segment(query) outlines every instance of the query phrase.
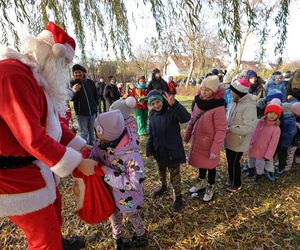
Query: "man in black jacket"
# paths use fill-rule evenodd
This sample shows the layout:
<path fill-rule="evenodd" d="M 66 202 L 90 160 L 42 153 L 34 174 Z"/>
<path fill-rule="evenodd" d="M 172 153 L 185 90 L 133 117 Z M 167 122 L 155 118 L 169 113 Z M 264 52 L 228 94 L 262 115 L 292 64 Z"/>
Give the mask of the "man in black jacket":
<path fill-rule="evenodd" d="M 96 83 L 97 91 L 98 89 L 99 101 L 99 113 L 106 112 L 106 103 L 104 97 L 104 89 L 106 85 L 105 81 L 104 83 L 104 79 L 101 75 L 99 82 Z"/>
<path fill-rule="evenodd" d="M 154 68 L 152 72 L 152 79 L 149 84 L 148 87 L 148 91 L 155 90 L 157 90 L 161 92 L 161 93 L 165 93 L 165 92 L 170 94 L 170 91 L 167 82 L 161 77 L 161 73 L 159 69 L 158 68 Z"/>
<path fill-rule="evenodd" d="M 74 107 L 81 135 L 81 137 L 85 139 L 88 143 L 88 144 L 93 145 L 94 141 L 94 122 L 97 114 L 97 110 L 99 99 L 97 90 L 94 82 L 90 79 L 85 78 L 84 73 L 85 70 L 84 67 L 76 63 L 72 68 L 73 76 L 73 80 L 71 81 L 70 86 L 74 94 L 72 100 L 74 103 Z"/>
<path fill-rule="evenodd" d="M 106 111 L 109 111 L 109 109 L 113 102 L 121 98 L 120 93 L 116 85 L 116 81 L 114 76 L 109 76 L 109 83 L 107 84 L 106 85 L 104 89 L 104 93 L 103 93 L 106 104 Z"/>

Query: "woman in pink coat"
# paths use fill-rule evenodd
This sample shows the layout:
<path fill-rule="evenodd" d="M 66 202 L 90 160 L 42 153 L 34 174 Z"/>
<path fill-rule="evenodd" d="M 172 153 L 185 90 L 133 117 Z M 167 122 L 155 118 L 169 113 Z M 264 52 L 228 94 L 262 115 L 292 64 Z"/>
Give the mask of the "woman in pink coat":
<path fill-rule="evenodd" d="M 206 189 L 203 199 L 204 201 L 208 201 L 212 199 L 214 192 L 214 187 L 216 172 L 216 167 L 219 163 L 220 157 L 220 151 L 224 143 L 226 132 L 225 100 L 224 101 L 225 89 L 220 86 L 219 79 L 217 76 L 210 76 L 202 81 L 199 93 L 195 98 L 195 106 L 192 115 L 192 117 L 185 132 L 184 140 L 187 144 L 192 138 L 192 143 L 189 158 L 189 164 L 199 169 L 199 183 L 189 190 L 192 194 L 192 198 L 198 195 L 198 191 L 202 189 Z M 208 173 L 208 186 L 205 180 L 207 171 Z"/>

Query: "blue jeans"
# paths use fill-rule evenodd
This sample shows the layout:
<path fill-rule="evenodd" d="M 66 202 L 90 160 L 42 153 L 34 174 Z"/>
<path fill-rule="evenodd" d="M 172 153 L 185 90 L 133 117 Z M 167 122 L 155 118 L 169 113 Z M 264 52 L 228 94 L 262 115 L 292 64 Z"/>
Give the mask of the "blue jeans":
<path fill-rule="evenodd" d="M 96 114 L 89 116 L 77 115 L 78 126 L 79 126 L 81 137 L 86 140 L 89 145 L 93 145 L 94 143 L 95 138 L 94 135 L 94 123 L 96 118 Z"/>

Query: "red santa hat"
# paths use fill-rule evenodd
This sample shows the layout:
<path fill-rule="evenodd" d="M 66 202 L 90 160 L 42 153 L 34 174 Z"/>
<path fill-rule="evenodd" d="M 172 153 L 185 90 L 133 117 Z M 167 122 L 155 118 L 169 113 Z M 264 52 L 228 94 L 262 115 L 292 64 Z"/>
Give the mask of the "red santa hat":
<path fill-rule="evenodd" d="M 55 56 L 59 58 L 65 57 L 69 63 L 72 61 L 75 53 L 76 44 L 75 40 L 71 37 L 62 29 L 52 22 L 49 22 L 49 23 L 45 28 L 37 37 L 38 39 L 43 41 L 48 44 L 52 47 L 52 51 Z"/>

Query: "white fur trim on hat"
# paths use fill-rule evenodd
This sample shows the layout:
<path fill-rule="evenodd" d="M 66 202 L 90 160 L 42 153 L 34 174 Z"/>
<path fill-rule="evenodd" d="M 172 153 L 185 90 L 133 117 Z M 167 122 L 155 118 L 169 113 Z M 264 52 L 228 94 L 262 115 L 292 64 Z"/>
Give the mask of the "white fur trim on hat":
<path fill-rule="evenodd" d="M 47 30 L 43 30 L 37 37 L 37 39 L 46 43 L 52 47 L 52 51 L 54 55 L 58 58 L 62 58 L 64 57 L 67 59 L 68 63 L 72 61 L 75 54 L 75 52 L 74 50 L 69 44 L 65 43 L 63 44 L 59 43 L 55 43 L 53 39 L 53 36 L 51 32 Z"/>

